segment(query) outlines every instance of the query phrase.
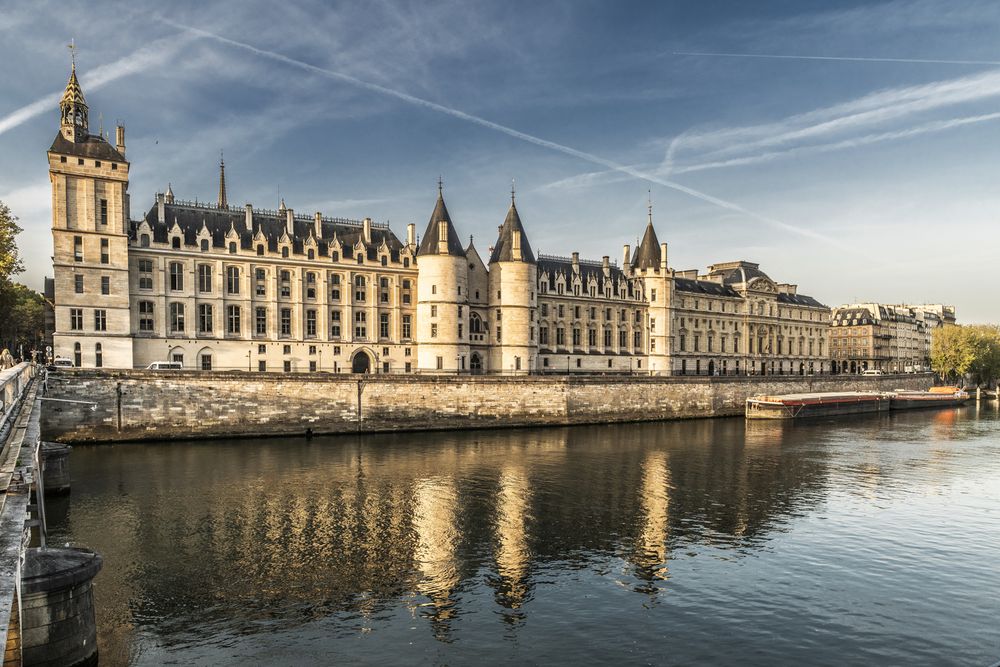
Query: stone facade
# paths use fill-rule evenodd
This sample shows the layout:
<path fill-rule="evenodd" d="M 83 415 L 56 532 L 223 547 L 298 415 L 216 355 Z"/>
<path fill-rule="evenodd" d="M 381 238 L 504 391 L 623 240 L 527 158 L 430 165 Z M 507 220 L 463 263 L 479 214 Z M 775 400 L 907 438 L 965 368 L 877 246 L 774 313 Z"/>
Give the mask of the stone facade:
<path fill-rule="evenodd" d="M 621 267 L 605 256 L 600 261 L 534 254 L 512 192 L 509 209 L 485 263 L 473 243 L 462 244 L 439 187 L 437 202 L 419 244 L 412 224 L 401 240 L 384 223 L 296 213 L 283 202 L 276 210 L 229 206 L 221 163 L 218 201 L 211 204 L 176 199 L 169 184 L 140 219 L 131 220 L 123 128 L 118 127 L 115 146 L 87 129 L 86 104 L 73 72 L 62 102 L 62 127 L 48 154 L 53 194 L 55 355 L 73 360 L 77 367 L 143 368 L 154 362 L 179 362 L 184 369 L 346 373 L 505 374 L 557 373 L 682 375 L 819 374 L 829 372 L 829 308 L 789 284 L 775 283 L 754 262 L 740 261 L 712 265 L 705 274 L 669 267 L 666 244 L 658 243 L 650 212 L 645 234 L 633 257 L 625 245 Z"/>
<path fill-rule="evenodd" d="M 831 354 L 834 373 L 861 373 L 867 370 L 877 370 L 887 373 L 919 372 L 930 369 L 931 332 L 938 327 L 955 323 L 955 310 L 953 306 L 933 305 L 914 306 L 873 303 L 860 303 L 841 306 L 834 309 L 831 330 Z"/>
<path fill-rule="evenodd" d="M 248 436 L 480 428 L 624 422 L 742 415 L 749 395 L 820 391 L 886 391 L 899 388 L 927 389 L 933 382 L 932 374 L 866 377 L 846 376 L 775 376 L 751 379 L 730 377 L 516 376 L 447 376 L 394 374 L 363 376 L 264 373 L 172 372 L 103 369 L 58 371 L 49 374 L 47 397 L 92 400 L 97 406 L 59 402 L 49 403 L 42 417 L 42 437 L 67 443 Z"/>

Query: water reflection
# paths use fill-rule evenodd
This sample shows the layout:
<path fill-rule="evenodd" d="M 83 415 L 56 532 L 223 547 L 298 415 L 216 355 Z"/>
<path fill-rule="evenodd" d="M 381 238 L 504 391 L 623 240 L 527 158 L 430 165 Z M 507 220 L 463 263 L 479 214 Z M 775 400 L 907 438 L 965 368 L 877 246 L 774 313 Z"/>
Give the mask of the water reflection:
<path fill-rule="evenodd" d="M 636 602 L 607 597 L 623 622 L 645 623 L 644 614 L 673 603 L 675 586 L 711 591 L 720 583 L 691 569 L 690 558 L 726 563 L 768 555 L 770 541 L 793 530 L 800 519 L 823 511 L 839 495 L 882 500 L 932 486 L 939 489 L 958 474 L 962 457 L 977 457 L 961 443 L 997 436 L 996 411 L 980 416 L 974 411 L 797 425 L 724 420 L 557 429 L 298 440 L 240 441 L 76 448 L 73 455 L 74 490 L 69 505 L 55 512 L 54 538 L 89 544 L 106 555 L 97 590 L 101 651 L 111 662 L 141 661 L 152 646 L 178 656 L 238 637 L 265 637 L 322 622 L 327 642 L 408 624 L 443 648 L 470 641 L 471 630 L 485 650 L 496 650 L 541 623 L 567 632 L 556 618 L 587 619 L 600 587 L 564 600 L 557 615 L 547 607 L 553 595 L 568 595 L 566 587 L 625 568 L 620 582 Z M 754 585 L 739 578 L 726 580 L 726 596 L 753 595 Z"/>

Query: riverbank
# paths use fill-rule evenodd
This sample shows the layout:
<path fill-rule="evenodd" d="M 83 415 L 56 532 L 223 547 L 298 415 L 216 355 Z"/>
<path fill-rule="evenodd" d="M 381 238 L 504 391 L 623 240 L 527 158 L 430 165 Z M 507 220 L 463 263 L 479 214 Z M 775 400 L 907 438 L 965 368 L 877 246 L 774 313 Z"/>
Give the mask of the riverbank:
<path fill-rule="evenodd" d="M 316 375 L 304 374 L 87 369 L 51 371 L 47 381 L 47 397 L 94 403 L 49 402 L 42 417 L 43 438 L 69 443 L 272 436 L 280 435 L 464 429 L 654 421 L 742 415 L 748 395 L 835 391 L 884 391 L 900 388 L 924 391 L 932 385 L 932 374 L 872 376 L 664 377 L 632 376 L 516 376 Z"/>

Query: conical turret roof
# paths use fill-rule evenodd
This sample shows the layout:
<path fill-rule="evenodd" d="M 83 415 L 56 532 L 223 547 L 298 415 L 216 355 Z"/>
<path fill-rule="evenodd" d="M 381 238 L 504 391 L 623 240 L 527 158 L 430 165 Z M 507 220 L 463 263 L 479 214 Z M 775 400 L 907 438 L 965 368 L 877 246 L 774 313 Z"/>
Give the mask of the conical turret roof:
<path fill-rule="evenodd" d="M 513 235 L 515 231 L 520 233 L 521 261 L 534 264 L 536 261 L 512 196 L 511 204 L 504 222 L 500 229 L 499 235 L 490 258 L 490 263 L 510 261 L 519 261 L 513 255 Z"/>
<path fill-rule="evenodd" d="M 440 223 L 445 221 L 447 232 L 447 255 L 465 256 L 465 252 L 451 219 L 444 201 L 442 192 L 439 187 L 439 195 L 433 212 L 418 249 L 418 255 L 441 254 L 439 250 L 439 239 Z"/>
<path fill-rule="evenodd" d="M 632 260 L 632 268 L 637 269 L 659 268 L 661 260 L 660 246 L 651 219 L 646 228 L 644 235 L 640 244 L 637 248 L 634 256 Z"/>

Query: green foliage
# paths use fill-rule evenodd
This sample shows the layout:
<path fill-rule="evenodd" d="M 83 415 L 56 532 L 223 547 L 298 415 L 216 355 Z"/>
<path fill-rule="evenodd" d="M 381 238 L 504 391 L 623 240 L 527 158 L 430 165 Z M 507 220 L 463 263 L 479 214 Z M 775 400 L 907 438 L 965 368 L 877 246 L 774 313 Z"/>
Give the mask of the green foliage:
<path fill-rule="evenodd" d="M 931 357 L 932 368 L 946 380 L 960 380 L 968 376 L 977 384 L 989 384 L 1000 375 L 1000 325 L 971 325 L 969 326 L 947 326 L 934 330 L 932 334 Z"/>
<path fill-rule="evenodd" d="M 45 302 L 40 294 L 23 285 L 3 280 L 0 283 L 0 349 L 7 348 L 16 356 L 21 345 L 23 345 L 25 355 L 32 349 L 41 349 L 43 345 L 45 310 Z"/>
<path fill-rule="evenodd" d="M 22 272 L 24 268 L 16 244 L 16 235 L 23 230 L 16 224 L 17 218 L 11 212 L 7 205 L 0 201 L 0 282 L 7 282 L 11 276 Z"/>

